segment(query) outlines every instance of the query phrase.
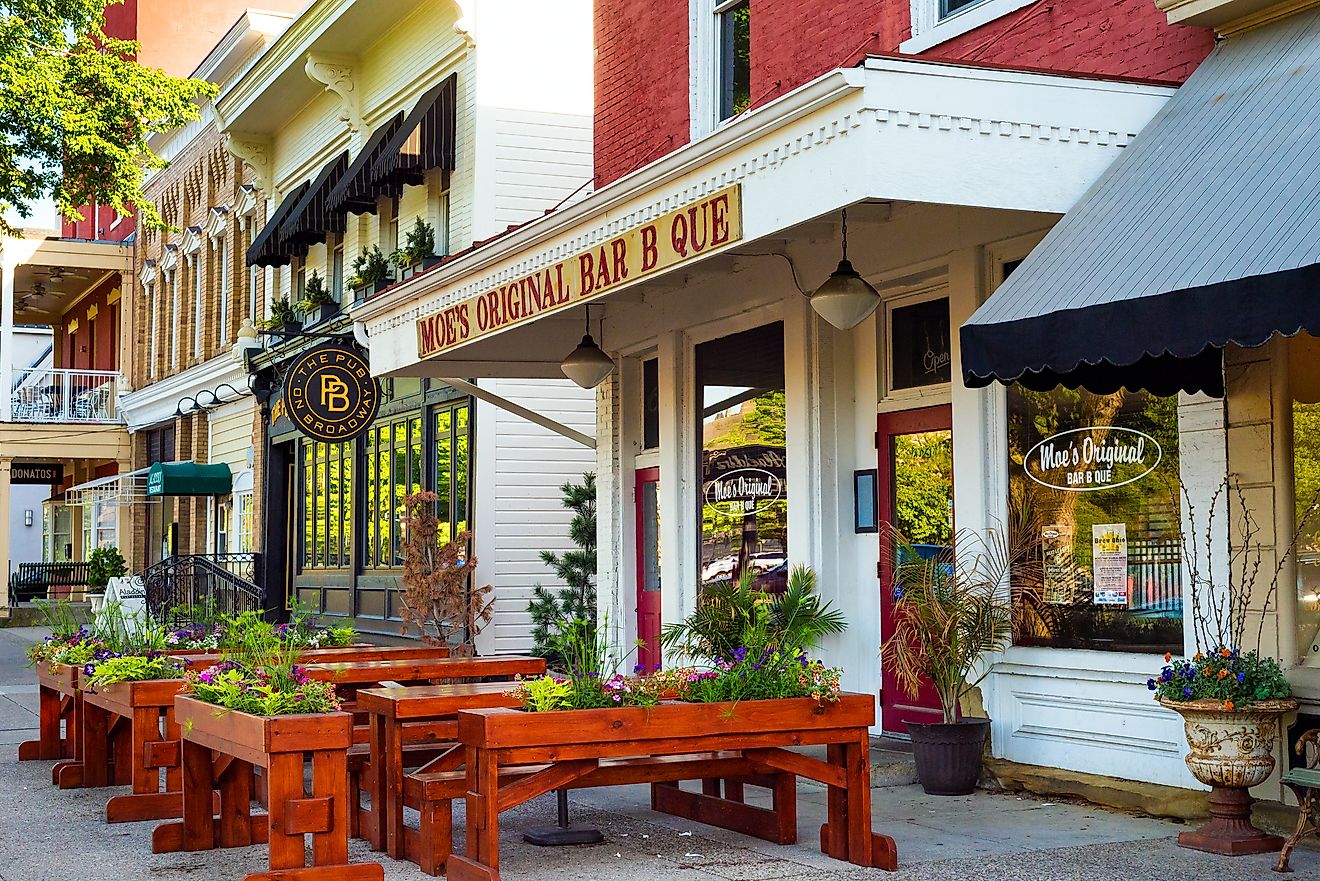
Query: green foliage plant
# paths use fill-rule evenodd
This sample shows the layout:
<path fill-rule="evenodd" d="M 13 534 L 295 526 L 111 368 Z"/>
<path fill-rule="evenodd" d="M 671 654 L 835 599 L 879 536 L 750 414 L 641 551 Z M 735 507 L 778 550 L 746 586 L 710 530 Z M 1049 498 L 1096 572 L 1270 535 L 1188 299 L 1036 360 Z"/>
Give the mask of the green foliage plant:
<path fill-rule="evenodd" d="M 93 550 L 89 557 L 89 566 L 88 585 L 96 592 L 103 592 L 111 579 L 127 575 L 127 563 L 117 547 L 110 544 Z"/>
<path fill-rule="evenodd" d="M 918 547 L 892 525 L 882 529 L 881 547 L 894 578 L 894 630 L 882 647 L 882 662 L 894 672 L 903 691 L 915 698 L 924 680 L 932 683 L 940 699 L 944 724 L 956 723 L 960 699 L 981 681 L 989 667 L 973 679 L 973 670 L 985 654 L 1002 651 L 1012 639 L 1014 612 L 1009 585 L 1020 580 L 1036 583 L 1027 570 L 1040 565 L 1032 543 L 1038 531 L 1025 523 L 1014 528 L 988 530 L 986 534 L 967 529 L 952 533 L 949 544 L 931 553 L 928 546 Z"/>
<path fill-rule="evenodd" d="M 415 220 L 413 227 L 407 232 L 405 244 L 390 254 L 390 262 L 400 269 L 419 263 L 424 259 L 435 255 L 435 229 L 419 215 Z"/>
<path fill-rule="evenodd" d="M 45 197 L 53 200 L 64 219 L 82 220 L 78 207 L 95 203 L 125 215 L 135 210 L 148 225 L 162 225 L 158 208 L 142 191 L 146 175 L 167 165 L 148 146 L 152 135 L 173 131 L 200 117 L 201 107 L 218 92 L 214 85 L 198 79 L 177 78 L 138 63 L 139 44 L 104 34 L 106 0 L 9 0 L 0 9 L 0 235 L 14 232 L 3 216 L 8 209 L 28 218 L 33 203 Z"/>
<path fill-rule="evenodd" d="M 272 300 L 267 318 L 261 322 L 263 328 L 269 330 L 282 328 L 288 325 L 293 325 L 299 322 L 298 313 L 287 297 L 280 297 Z"/>
<path fill-rule="evenodd" d="M 349 280 L 349 286 L 353 288 L 364 288 L 370 286 L 387 278 L 389 274 L 389 265 L 380 247 L 374 245 L 369 249 L 365 250 L 354 259 L 351 265 L 352 275 Z"/>
<path fill-rule="evenodd" d="M 303 295 L 296 307 L 305 314 L 309 314 L 321 306 L 333 302 L 333 298 L 324 281 L 317 270 L 313 270 L 304 287 Z"/>
<path fill-rule="evenodd" d="M 597 526 L 596 502 L 597 498 L 596 477 L 594 472 L 583 473 L 582 483 L 566 482 L 560 487 L 562 506 L 573 512 L 569 527 L 569 537 L 576 548 L 560 554 L 550 551 L 541 551 L 541 559 L 566 586 L 559 588 L 547 588 L 540 584 L 535 584 L 528 610 L 532 624 L 533 654 L 546 658 L 551 667 L 564 667 L 565 660 L 558 648 L 562 642 L 558 634 L 568 623 L 576 621 L 594 621 L 596 616 Z"/>
<path fill-rule="evenodd" d="M 158 654 L 131 654 L 90 661 L 84 671 L 87 675 L 87 680 L 93 689 L 113 683 L 178 679 L 183 677 L 184 664 L 176 658 Z"/>
<path fill-rule="evenodd" d="M 779 594 L 770 594 L 753 589 L 755 575 L 748 566 L 737 583 L 709 585 L 703 589 L 696 609 L 685 620 L 664 626 L 661 638 L 662 646 L 689 660 L 730 661 L 739 648 L 748 648 L 748 633 L 762 631 L 763 648 L 799 653 L 817 648 L 824 637 L 842 632 L 848 627 L 844 615 L 816 592 L 816 575 L 809 567 L 797 566 L 791 570 L 785 590 Z"/>

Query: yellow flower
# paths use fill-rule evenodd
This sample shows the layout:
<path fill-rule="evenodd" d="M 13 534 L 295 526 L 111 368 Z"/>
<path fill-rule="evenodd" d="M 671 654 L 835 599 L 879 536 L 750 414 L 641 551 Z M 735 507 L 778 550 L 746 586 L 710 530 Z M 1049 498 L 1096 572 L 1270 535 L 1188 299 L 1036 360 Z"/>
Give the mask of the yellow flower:
<path fill-rule="evenodd" d="M 1228 675 L 1228 671 L 1225 669 L 1221 669 L 1218 674 L 1218 679 L 1222 680 Z"/>

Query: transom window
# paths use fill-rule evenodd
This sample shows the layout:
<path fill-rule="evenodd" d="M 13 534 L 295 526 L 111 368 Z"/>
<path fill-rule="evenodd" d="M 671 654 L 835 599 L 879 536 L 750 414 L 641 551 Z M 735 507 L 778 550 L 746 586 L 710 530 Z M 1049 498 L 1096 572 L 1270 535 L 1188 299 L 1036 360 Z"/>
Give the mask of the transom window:
<path fill-rule="evenodd" d="M 720 73 L 719 84 L 719 120 L 726 120 L 746 110 L 750 105 L 750 0 L 729 0 L 716 5 L 718 43 L 717 62 Z"/>

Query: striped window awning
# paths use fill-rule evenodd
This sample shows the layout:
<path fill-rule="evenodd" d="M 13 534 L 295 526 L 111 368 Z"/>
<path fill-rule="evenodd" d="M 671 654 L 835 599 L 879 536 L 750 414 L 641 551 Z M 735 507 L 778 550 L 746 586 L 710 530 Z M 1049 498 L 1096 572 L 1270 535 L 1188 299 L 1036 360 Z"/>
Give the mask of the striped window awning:
<path fill-rule="evenodd" d="M 325 242 L 328 233 L 342 233 L 345 228 L 343 213 L 329 210 L 328 198 L 331 191 L 341 180 L 349 165 L 349 157 L 346 150 L 323 169 L 288 215 L 277 233 L 280 247 L 286 257 L 306 255 L 309 245 Z"/>
<path fill-rule="evenodd" d="M 291 261 L 287 254 L 282 253 L 278 232 L 283 224 L 311 187 L 311 182 L 305 182 L 286 197 L 275 210 L 257 235 L 247 252 L 246 260 L 247 266 L 273 267 L 287 264 Z"/>
<path fill-rule="evenodd" d="M 372 165 L 382 153 L 386 144 L 397 132 L 403 124 L 404 116 L 400 113 L 376 129 L 358 156 L 352 161 L 336 186 L 332 188 L 327 201 L 327 210 L 339 213 L 376 213 L 375 196 L 371 194 L 370 177 Z"/>

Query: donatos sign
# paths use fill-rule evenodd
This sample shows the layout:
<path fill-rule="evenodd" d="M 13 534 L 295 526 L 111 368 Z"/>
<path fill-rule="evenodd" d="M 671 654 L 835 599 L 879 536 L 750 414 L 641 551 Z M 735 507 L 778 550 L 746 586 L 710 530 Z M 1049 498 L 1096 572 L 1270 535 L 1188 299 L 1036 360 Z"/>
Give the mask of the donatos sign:
<path fill-rule="evenodd" d="M 634 228 L 596 246 L 417 320 L 418 358 L 429 357 L 504 329 L 577 304 L 742 239 L 740 189 L 737 184 Z"/>
<path fill-rule="evenodd" d="M 361 433 L 375 417 L 379 403 L 378 387 L 365 360 L 353 351 L 334 344 L 325 344 L 303 353 L 294 360 L 286 375 L 284 385 L 284 401 L 287 415 L 304 434 L 316 440 L 333 443 L 349 440 Z"/>

